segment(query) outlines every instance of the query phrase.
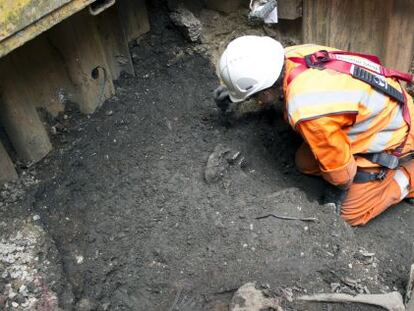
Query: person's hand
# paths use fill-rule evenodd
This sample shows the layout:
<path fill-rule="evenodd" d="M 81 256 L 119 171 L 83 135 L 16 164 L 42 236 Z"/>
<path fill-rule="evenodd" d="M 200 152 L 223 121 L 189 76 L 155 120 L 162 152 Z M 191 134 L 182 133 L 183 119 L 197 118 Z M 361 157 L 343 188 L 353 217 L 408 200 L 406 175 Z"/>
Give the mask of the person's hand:
<path fill-rule="evenodd" d="M 224 113 L 229 107 L 231 102 L 227 88 L 221 85 L 220 86 L 216 88 L 213 92 L 213 97 L 216 104 Z"/>

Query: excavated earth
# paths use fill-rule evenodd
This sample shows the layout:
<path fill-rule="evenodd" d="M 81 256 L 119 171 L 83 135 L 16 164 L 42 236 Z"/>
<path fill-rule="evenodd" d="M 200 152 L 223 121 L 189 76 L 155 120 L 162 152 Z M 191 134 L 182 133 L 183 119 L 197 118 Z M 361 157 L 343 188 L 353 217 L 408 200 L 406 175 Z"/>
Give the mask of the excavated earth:
<path fill-rule="evenodd" d="M 108 101 L 93 115 L 83 116 L 68 104 L 66 114 L 54 121 L 59 129 L 53 137 L 56 149 L 48 158 L 34 168 L 21 168 L 22 182 L 4 187 L 1 193 L 0 282 L 0 309 L 13 310 L 24 309 L 30 297 L 39 310 L 56 310 L 56 305 L 65 310 L 226 310 L 234 291 L 247 282 L 254 281 L 285 297 L 336 290 L 344 293 L 405 291 L 409 268 L 413 260 L 414 209 L 401 203 L 362 228 L 350 228 L 331 210 L 318 203 L 325 184 L 320 179 L 300 175 L 294 168 L 294 154 L 301 141 L 284 122 L 280 111 L 255 112 L 239 117 L 223 116 L 212 101 L 211 94 L 218 82 L 204 46 L 185 42 L 162 11 L 152 9 L 152 31 L 132 48 L 136 77 L 123 75 L 117 82 L 117 96 Z M 284 310 L 381 310 L 375 307 L 291 302 L 286 299 L 283 304 Z M 208 184 L 205 179 L 205 169 L 210 153 L 221 148 L 226 159 L 219 159 L 216 176 Z M 270 213 L 300 218 L 313 216 L 314 221 L 288 220 L 273 218 L 255 219 Z M 27 280 L 12 272 L 23 270 L 31 277 Z"/>

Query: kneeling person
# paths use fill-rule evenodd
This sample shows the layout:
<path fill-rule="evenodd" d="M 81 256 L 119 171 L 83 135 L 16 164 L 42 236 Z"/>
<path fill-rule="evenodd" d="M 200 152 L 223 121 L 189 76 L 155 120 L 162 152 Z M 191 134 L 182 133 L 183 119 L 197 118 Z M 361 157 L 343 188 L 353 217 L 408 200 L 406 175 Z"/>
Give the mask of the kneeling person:
<path fill-rule="evenodd" d="M 245 36 L 233 40 L 222 54 L 219 64 L 219 73 L 222 84 L 215 92 L 215 98 L 219 107 L 225 110 L 229 101 L 238 103 L 254 96 L 260 106 L 276 102 L 279 96 L 274 83 L 283 75 L 283 89 L 285 101 L 285 115 L 292 128 L 300 134 L 304 140 L 296 155 L 296 164 L 299 170 L 306 174 L 319 175 L 336 188 L 330 202 L 336 206 L 344 219 L 352 225 L 362 225 L 405 198 L 414 198 L 414 161 L 410 159 L 414 149 L 414 131 L 410 125 L 414 117 L 414 109 L 412 97 L 401 87 L 400 81 L 412 82 L 413 76 L 383 67 L 376 56 L 346 52 L 332 48 L 311 44 L 288 47 L 285 50 L 279 42 L 269 37 Z"/>

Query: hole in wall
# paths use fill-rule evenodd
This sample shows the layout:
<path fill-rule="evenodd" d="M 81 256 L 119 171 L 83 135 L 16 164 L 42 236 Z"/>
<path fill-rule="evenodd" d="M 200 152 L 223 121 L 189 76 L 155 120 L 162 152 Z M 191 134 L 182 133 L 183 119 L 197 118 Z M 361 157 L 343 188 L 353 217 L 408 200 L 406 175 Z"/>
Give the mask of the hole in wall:
<path fill-rule="evenodd" d="M 95 80 L 97 80 L 99 77 L 99 66 L 95 67 L 94 69 L 92 69 L 91 73 L 91 77 Z"/>

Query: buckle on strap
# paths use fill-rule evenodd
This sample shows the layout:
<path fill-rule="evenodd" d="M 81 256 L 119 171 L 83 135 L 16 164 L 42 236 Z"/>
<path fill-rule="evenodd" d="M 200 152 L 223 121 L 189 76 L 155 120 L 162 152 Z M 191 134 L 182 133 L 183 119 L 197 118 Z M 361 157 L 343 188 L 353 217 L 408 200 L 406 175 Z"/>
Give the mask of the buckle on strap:
<path fill-rule="evenodd" d="M 313 68 L 321 70 L 325 68 L 323 66 L 322 64 L 327 62 L 330 60 L 329 56 L 328 51 L 324 50 L 322 50 L 315 53 L 308 55 L 307 55 L 304 57 L 306 64 L 309 68 Z"/>
<path fill-rule="evenodd" d="M 386 176 L 387 171 L 385 169 L 381 169 L 378 173 L 373 173 L 361 171 L 357 171 L 353 181 L 355 183 L 364 183 L 374 181 L 378 181 L 376 180 L 383 181 Z"/>
<path fill-rule="evenodd" d="M 365 158 L 372 162 L 380 165 L 383 167 L 390 169 L 396 169 L 399 165 L 399 159 L 397 156 L 383 152 L 379 153 L 378 153 L 359 154 L 360 156 Z"/>
<path fill-rule="evenodd" d="M 381 169 L 379 173 L 376 174 L 376 179 L 379 180 L 384 180 L 384 179 L 386 176 L 386 170 L 382 169 Z"/>
<path fill-rule="evenodd" d="M 353 77 L 366 83 L 373 87 L 375 89 L 403 104 L 406 102 L 404 94 L 389 84 L 387 82 L 384 76 L 374 74 L 356 65 L 354 65 L 351 73 L 352 77 Z"/>

